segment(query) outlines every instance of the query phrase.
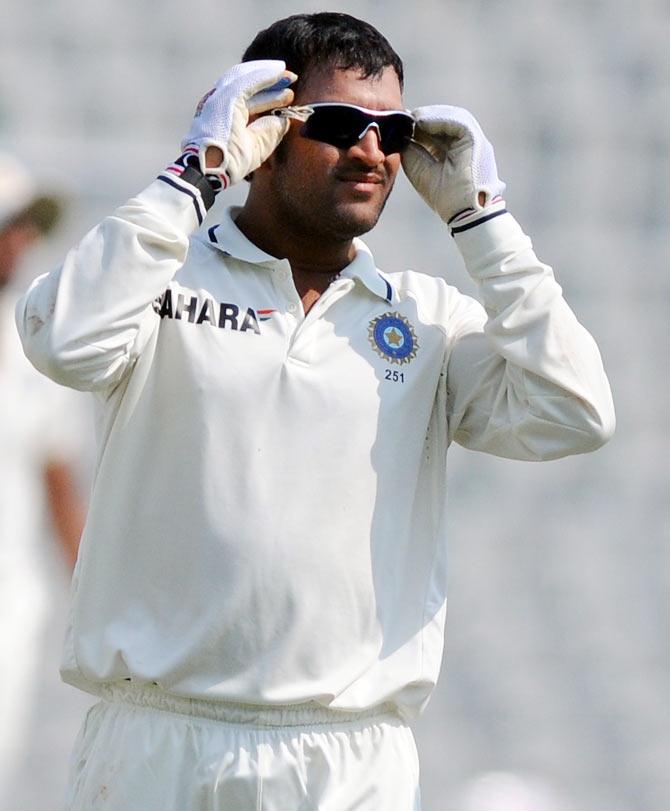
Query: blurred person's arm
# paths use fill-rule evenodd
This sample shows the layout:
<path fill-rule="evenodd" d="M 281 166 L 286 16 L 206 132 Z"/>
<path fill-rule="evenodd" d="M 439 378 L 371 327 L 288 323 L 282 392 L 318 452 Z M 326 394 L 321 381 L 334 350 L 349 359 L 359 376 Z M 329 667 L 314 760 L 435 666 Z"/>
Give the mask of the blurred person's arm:
<path fill-rule="evenodd" d="M 68 565 L 72 569 L 76 562 L 79 544 L 84 522 L 85 512 L 84 507 L 71 466 L 65 462 L 53 460 L 45 464 L 44 471 L 44 482 L 49 512 L 55 536 Z"/>

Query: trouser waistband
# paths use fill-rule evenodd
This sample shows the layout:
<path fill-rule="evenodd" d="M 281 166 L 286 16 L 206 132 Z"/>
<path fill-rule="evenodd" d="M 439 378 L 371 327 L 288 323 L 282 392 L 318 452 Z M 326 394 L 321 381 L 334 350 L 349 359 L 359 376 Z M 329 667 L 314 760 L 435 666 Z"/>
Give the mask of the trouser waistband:
<path fill-rule="evenodd" d="M 99 684 L 96 693 L 105 701 L 120 703 L 233 724 L 267 727 L 282 727 L 345 724 L 385 717 L 396 722 L 401 720 L 393 704 L 383 704 L 359 711 L 333 710 L 313 702 L 294 705 L 261 705 L 241 704 L 181 696 L 166 692 L 158 686 L 125 683 Z"/>

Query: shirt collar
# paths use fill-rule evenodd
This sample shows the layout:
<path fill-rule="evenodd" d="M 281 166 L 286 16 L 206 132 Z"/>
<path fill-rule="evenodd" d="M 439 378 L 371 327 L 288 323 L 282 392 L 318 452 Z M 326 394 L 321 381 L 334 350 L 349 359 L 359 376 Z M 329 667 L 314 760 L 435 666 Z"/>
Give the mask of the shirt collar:
<path fill-rule="evenodd" d="M 241 209 L 239 206 L 231 206 L 224 211 L 221 221 L 207 230 L 209 243 L 226 255 L 249 263 L 272 268 L 285 261 L 269 254 L 260 249 L 246 237 L 236 224 L 235 219 Z M 396 296 L 394 289 L 377 268 L 371 251 L 363 241 L 356 238 L 353 243 L 356 251 L 353 261 L 339 273 L 340 278 L 358 279 L 372 293 L 391 303 Z"/>
<path fill-rule="evenodd" d="M 224 210 L 222 220 L 208 229 L 207 234 L 210 243 L 226 255 L 253 264 L 275 266 L 282 261 L 260 249 L 246 237 L 236 224 L 235 219 L 242 207 L 232 206 Z"/>
<path fill-rule="evenodd" d="M 354 278 L 359 280 L 374 294 L 390 303 L 394 301 L 395 293 L 390 283 L 380 272 L 377 268 L 372 254 L 369 248 L 362 240 L 355 238 L 354 243 L 356 253 L 351 263 L 340 272 L 340 278 Z"/>

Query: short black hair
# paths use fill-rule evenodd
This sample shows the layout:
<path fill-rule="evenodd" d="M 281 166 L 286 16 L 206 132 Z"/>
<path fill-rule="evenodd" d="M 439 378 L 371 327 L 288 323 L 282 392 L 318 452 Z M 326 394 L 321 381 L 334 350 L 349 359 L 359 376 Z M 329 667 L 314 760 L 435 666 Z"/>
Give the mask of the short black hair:
<path fill-rule="evenodd" d="M 399 84 L 403 88 L 404 74 L 402 61 L 385 37 L 370 24 L 344 13 L 332 12 L 321 12 L 310 14 L 296 14 L 275 22 L 267 28 L 259 32 L 243 54 L 242 60 L 276 59 L 285 61 L 287 69 L 297 74 L 299 78 L 294 86 L 295 88 L 311 69 L 326 67 L 345 70 L 358 68 L 364 78 L 379 77 L 386 67 L 392 67 L 398 76 Z"/>

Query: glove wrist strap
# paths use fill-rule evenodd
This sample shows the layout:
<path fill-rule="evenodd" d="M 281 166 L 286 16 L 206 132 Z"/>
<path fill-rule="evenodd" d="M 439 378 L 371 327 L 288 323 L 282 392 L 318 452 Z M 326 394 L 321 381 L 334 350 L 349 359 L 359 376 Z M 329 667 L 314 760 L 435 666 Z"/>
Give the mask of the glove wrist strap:
<path fill-rule="evenodd" d="M 188 149 L 159 175 L 159 179 L 191 198 L 200 224 L 204 221 L 208 211 L 214 203 L 216 196 L 223 186 L 217 178 L 205 174 L 201 172 L 197 151 Z"/>
<path fill-rule="evenodd" d="M 202 174 L 198 166 L 189 163 L 184 169 L 180 176 L 182 181 L 188 183 L 198 189 L 201 195 L 204 206 L 208 210 L 212 207 L 215 201 L 217 191 L 221 189 L 219 183 L 219 189 L 215 190 L 216 180 L 207 176 Z"/>

